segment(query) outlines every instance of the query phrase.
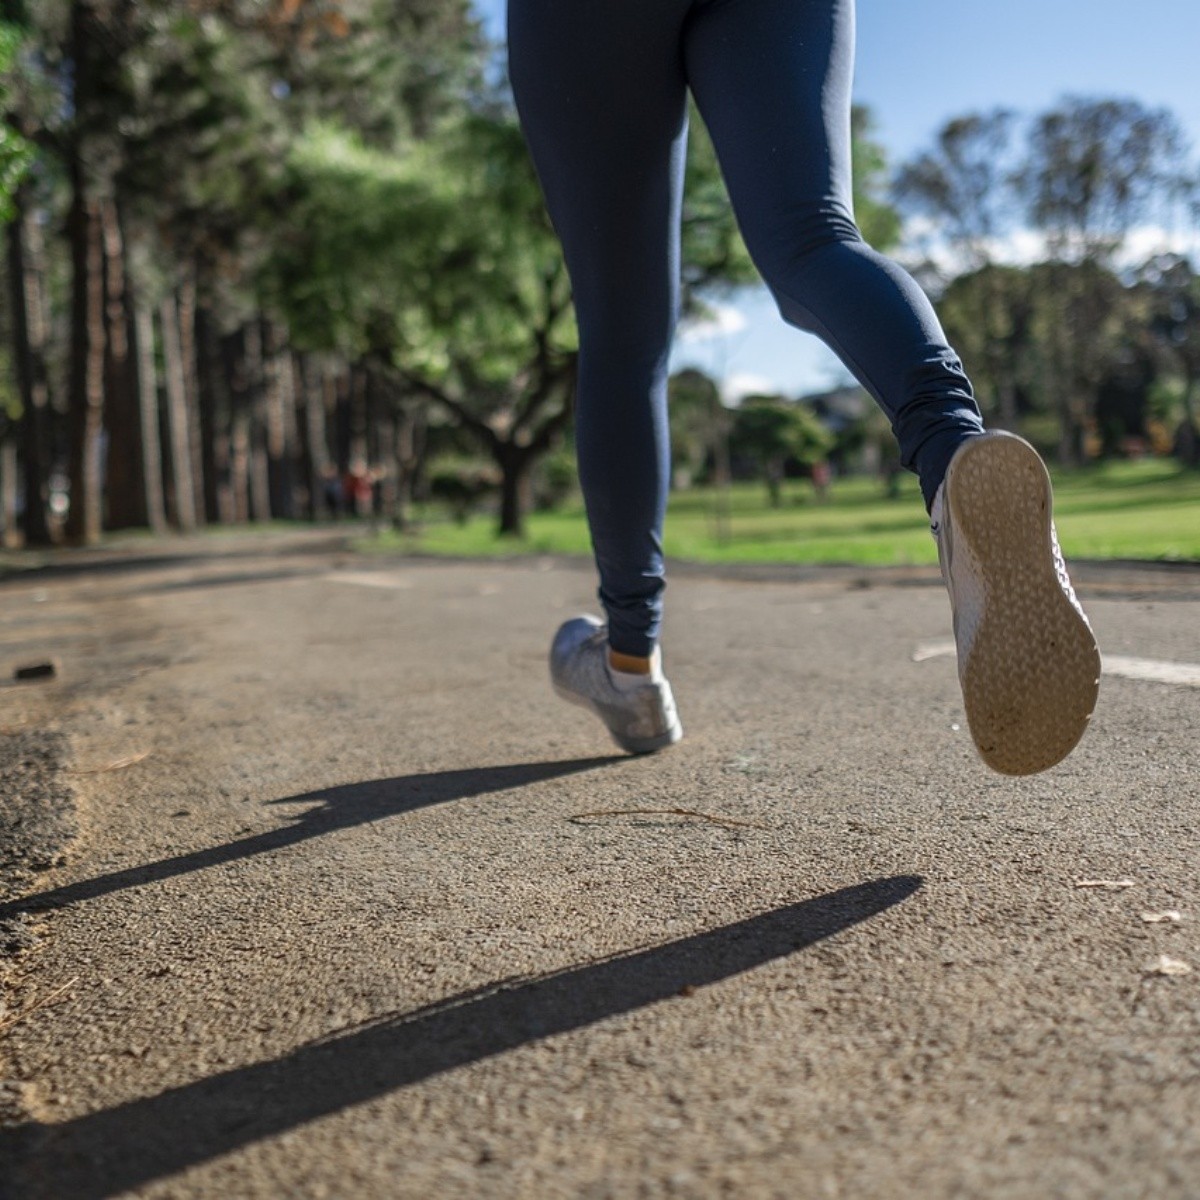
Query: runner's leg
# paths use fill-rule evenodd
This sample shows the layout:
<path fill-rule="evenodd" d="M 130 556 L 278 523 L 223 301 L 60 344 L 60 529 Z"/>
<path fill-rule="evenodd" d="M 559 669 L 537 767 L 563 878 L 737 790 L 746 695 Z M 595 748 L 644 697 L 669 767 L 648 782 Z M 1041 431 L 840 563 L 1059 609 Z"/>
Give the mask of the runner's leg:
<path fill-rule="evenodd" d="M 580 340 L 575 429 L 580 475 L 613 650 L 625 655 L 649 657 L 659 637 L 664 584 L 661 539 L 669 472 L 666 390 L 668 360 L 679 304 L 679 226 L 686 130 L 686 90 L 680 46 L 685 0 L 509 0 L 510 73 L 520 115 L 572 279 Z"/>
<path fill-rule="evenodd" d="M 981 418 L 959 358 L 949 346 L 929 300 L 908 274 L 862 241 L 852 211 L 850 112 L 854 46 L 853 0 L 724 0 L 696 5 L 685 30 L 685 62 L 689 82 L 714 141 L 746 243 L 787 322 L 818 334 L 839 356 L 891 418 L 905 466 L 917 471 L 928 508 L 959 444 L 982 431 Z"/>

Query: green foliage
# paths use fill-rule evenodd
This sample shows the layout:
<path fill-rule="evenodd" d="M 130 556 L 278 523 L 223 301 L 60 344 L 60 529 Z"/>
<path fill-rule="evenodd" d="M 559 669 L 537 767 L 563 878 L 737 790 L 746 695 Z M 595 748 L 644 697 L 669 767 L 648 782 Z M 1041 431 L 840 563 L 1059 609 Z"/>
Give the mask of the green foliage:
<path fill-rule="evenodd" d="M 684 312 L 695 314 L 705 311 L 699 293 L 754 282 L 757 275 L 734 218 L 713 144 L 694 105 L 690 113 L 682 217 L 682 279 Z"/>
<path fill-rule="evenodd" d="M 577 345 L 568 281 L 559 246 L 546 215 L 538 183 L 515 120 L 473 114 L 442 138 L 420 174 L 433 185 L 436 226 L 408 243 L 407 301 L 398 309 L 397 361 L 408 371 L 433 382 L 494 425 L 502 427 L 519 420 L 522 403 L 554 383 L 571 364 Z"/>
<path fill-rule="evenodd" d="M 1012 113 L 969 114 L 946 123 L 933 146 L 900 169 L 894 194 L 908 211 L 933 219 L 938 274 L 951 274 L 938 305 L 942 321 L 976 383 L 985 416 L 1009 427 L 1050 413 L 1057 426 L 1057 453 L 1062 462 L 1081 464 L 1092 454 L 1114 452 L 1131 436 L 1146 436 L 1150 385 L 1164 369 L 1196 379 L 1200 364 L 1188 362 L 1186 265 L 1151 265 L 1129 284 L 1115 272 L 1119 254 L 1138 225 L 1162 218 L 1183 192 L 1187 174 L 1181 133 L 1173 115 L 1130 100 L 1067 98 L 1029 122 L 1022 145 L 1015 142 Z M 1023 209 L 1027 228 L 1040 235 L 1045 248 L 1042 261 L 1027 267 L 997 266 L 1003 235 L 1015 228 Z"/>
<path fill-rule="evenodd" d="M 469 0 L 345 0 L 338 4 L 276 4 L 261 26 L 269 51 L 268 63 L 275 96 L 292 129 L 302 129 L 317 125 L 332 125 L 354 130 L 364 143 L 384 151 L 433 136 L 443 121 L 459 110 L 464 96 L 480 91 L 486 48 Z"/>
<path fill-rule="evenodd" d="M 441 459 L 430 464 L 428 484 L 430 496 L 447 507 L 456 523 L 463 525 L 484 500 L 496 491 L 499 481 L 496 472 L 485 463 L 471 459 Z"/>
<path fill-rule="evenodd" d="M 508 390 L 529 362 L 536 334 L 545 338 L 547 353 L 562 356 L 575 349 L 564 270 L 518 130 L 510 123 L 472 116 L 431 144 L 414 146 L 397 155 L 370 148 L 351 133 L 327 126 L 314 128 L 297 142 L 287 162 L 293 216 L 287 238 L 276 245 L 266 277 L 271 297 L 287 314 L 298 342 L 306 348 L 341 351 L 352 357 L 376 353 L 408 372 L 453 391 L 464 403 L 486 406 L 489 393 Z"/>
<path fill-rule="evenodd" d="M 534 507 L 536 511 L 552 511 L 560 507 L 577 488 L 578 480 L 575 454 L 571 448 L 561 448 L 543 457 L 535 470 L 533 482 Z"/>
<path fill-rule="evenodd" d="M 395 312 L 405 293 L 408 243 L 433 237 L 442 213 L 435 194 L 420 172 L 421 151 L 400 159 L 366 147 L 351 131 L 316 125 L 294 143 L 286 160 L 285 186 L 289 201 L 289 221 L 272 245 L 260 281 L 265 299 L 287 317 L 294 343 L 303 350 L 342 352 L 352 361 L 369 351 L 369 333 Z"/>
<path fill-rule="evenodd" d="M 0 123 L 0 223 L 11 219 L 14 213 L 13 196 L 28 172 L 34 159 L 34 148 L 31 142 L 6 120 Z M 11 73 L 22 49 L 22 33 L 15 25 L 0 21 L 0 112 L 7 114 L 11 111 L 15 86 Z"/>
<path fill-rule="evenodd" d="M 832 443 L 832 437 L 827 429 L 807 406 L 773 396 L 748 396 L 734 412 L 731 434 L 732 447 L 735 453 L 744 453 L 761 460 L 777 457 L 789 458 L 808 466 L 824 457 Z"/>
<path fill-rule="evenodd" d="M 776 396 L 749 396 L 735 410 L 730 435 L 730 449 L 734 456 L 743 456 L 756 462 L 766 482 L 771 502 L 774 506 L 780 502 L 780 487 L 788 462 L 809 467 L 827 457 L 835 438 L 808 407 Z"/>
<path fill-rule="evenodd" d="M 852 165 L 854 185 L 854 204 L 856 221 L 866 241 L 878 250 L 887 250 L 898 243 L 901 231 L 900 215 L 886 199 L 888 175 L 886 152 L 874 138 L 874 120 L 868 108 L 857 105 L 852 109 Z"/>
<path fill-rule="evenodd" d="M 675 480 L 688 486 L 697 479 L 711 454 L 715 456 L 720 440 L 728 436 L 733 414 L 722 405 L 717 384 L 700 370 L 686 369 L 671 377 L 668 384 L 668 406 L 673 473 Z"/>

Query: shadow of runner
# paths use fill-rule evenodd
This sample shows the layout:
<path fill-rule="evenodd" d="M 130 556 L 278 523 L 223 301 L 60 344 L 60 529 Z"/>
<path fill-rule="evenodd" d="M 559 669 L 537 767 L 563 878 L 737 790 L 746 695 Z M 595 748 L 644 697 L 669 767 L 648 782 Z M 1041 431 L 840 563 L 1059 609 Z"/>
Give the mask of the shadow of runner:
<path fill-rule="evenodd" d="M 298 815 L 292 823 L 231 842 L 137 866 L 26 896 L 0 906 L 0 920 L 20 912 L 56 909 L 124 889 L 136 887 L 290 846 L 334 831 L 444 803 L 516 788 L 628 760 L 626 754 L 601 757 L 504 765 L 405 776 L 338 786 L 270 801 L 272 805 L 312 803 L 318 805 Z"/>
<path fill-rule="evenodd" d="M 21 1197 L 90 1200 L 134 1188 L 438 1074 L 674 997 L 688 989 L 716 983 L 814 944 L 896 905 L 921 888 L 922 878 L 908 875 L 874 880 L 662 945 L 530 980 L 502 982 L 417 1011 L 389 1017 L 303 1045 L 281 1059 L 247 1066 L 55 1126 L 29 1126 L 0 1135 L 0 1160 L 20 1163 Z"/>

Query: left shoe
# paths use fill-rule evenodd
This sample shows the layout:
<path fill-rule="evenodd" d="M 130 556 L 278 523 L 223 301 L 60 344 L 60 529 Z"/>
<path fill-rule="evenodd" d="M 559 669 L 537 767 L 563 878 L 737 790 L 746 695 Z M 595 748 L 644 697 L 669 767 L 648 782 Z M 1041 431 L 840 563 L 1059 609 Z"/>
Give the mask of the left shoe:
<path fill-rule="evenodd" d="M 591 710 L 602 719 L 616 743 L 630 754 L 645 754 L 661 750 L 679 741 L 683 733 L 669 682 L 662 676 L 660 653 L 656 647 L 655 669 L 644 681 L 618 687 L 608 664 L 607 627 L 592 616 L 581 616 L 565 622 L 556 633 L 549 655 L 551 680 L 555 690 L 563 699 Z"/>
<path fill-rule="evenodd" d="M 937 540 L 943 577 L 950 595 L 962 690 L 969 728 L 981 758 L 990 768 L 1008 775 L 1026 775 L 1044 771 L 1065 758 L 1083 737 L 1097 700 L 1101 667 L 1099 651 L 1091 627 L 1070 583 L 1053 524 L 1051 480 L 1041 458 L 1029 443 L 1012 434 L 992 430 L 963 442 L 952 459 L 931 511 L 931 527 Z"/>

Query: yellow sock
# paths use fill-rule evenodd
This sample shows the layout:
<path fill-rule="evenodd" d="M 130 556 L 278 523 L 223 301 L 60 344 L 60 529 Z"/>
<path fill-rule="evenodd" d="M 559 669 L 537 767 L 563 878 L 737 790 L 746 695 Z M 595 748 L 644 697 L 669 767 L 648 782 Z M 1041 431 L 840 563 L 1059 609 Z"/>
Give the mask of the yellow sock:
<path fill-rule="evenodd" d="M 608 659 L 610 667 L 614 670 L 629 674 L 650 675 L 652 671 L 652 661 L 650 657 L 640 657 L 623 654 L 610 648 L 608 652 Z"/>

